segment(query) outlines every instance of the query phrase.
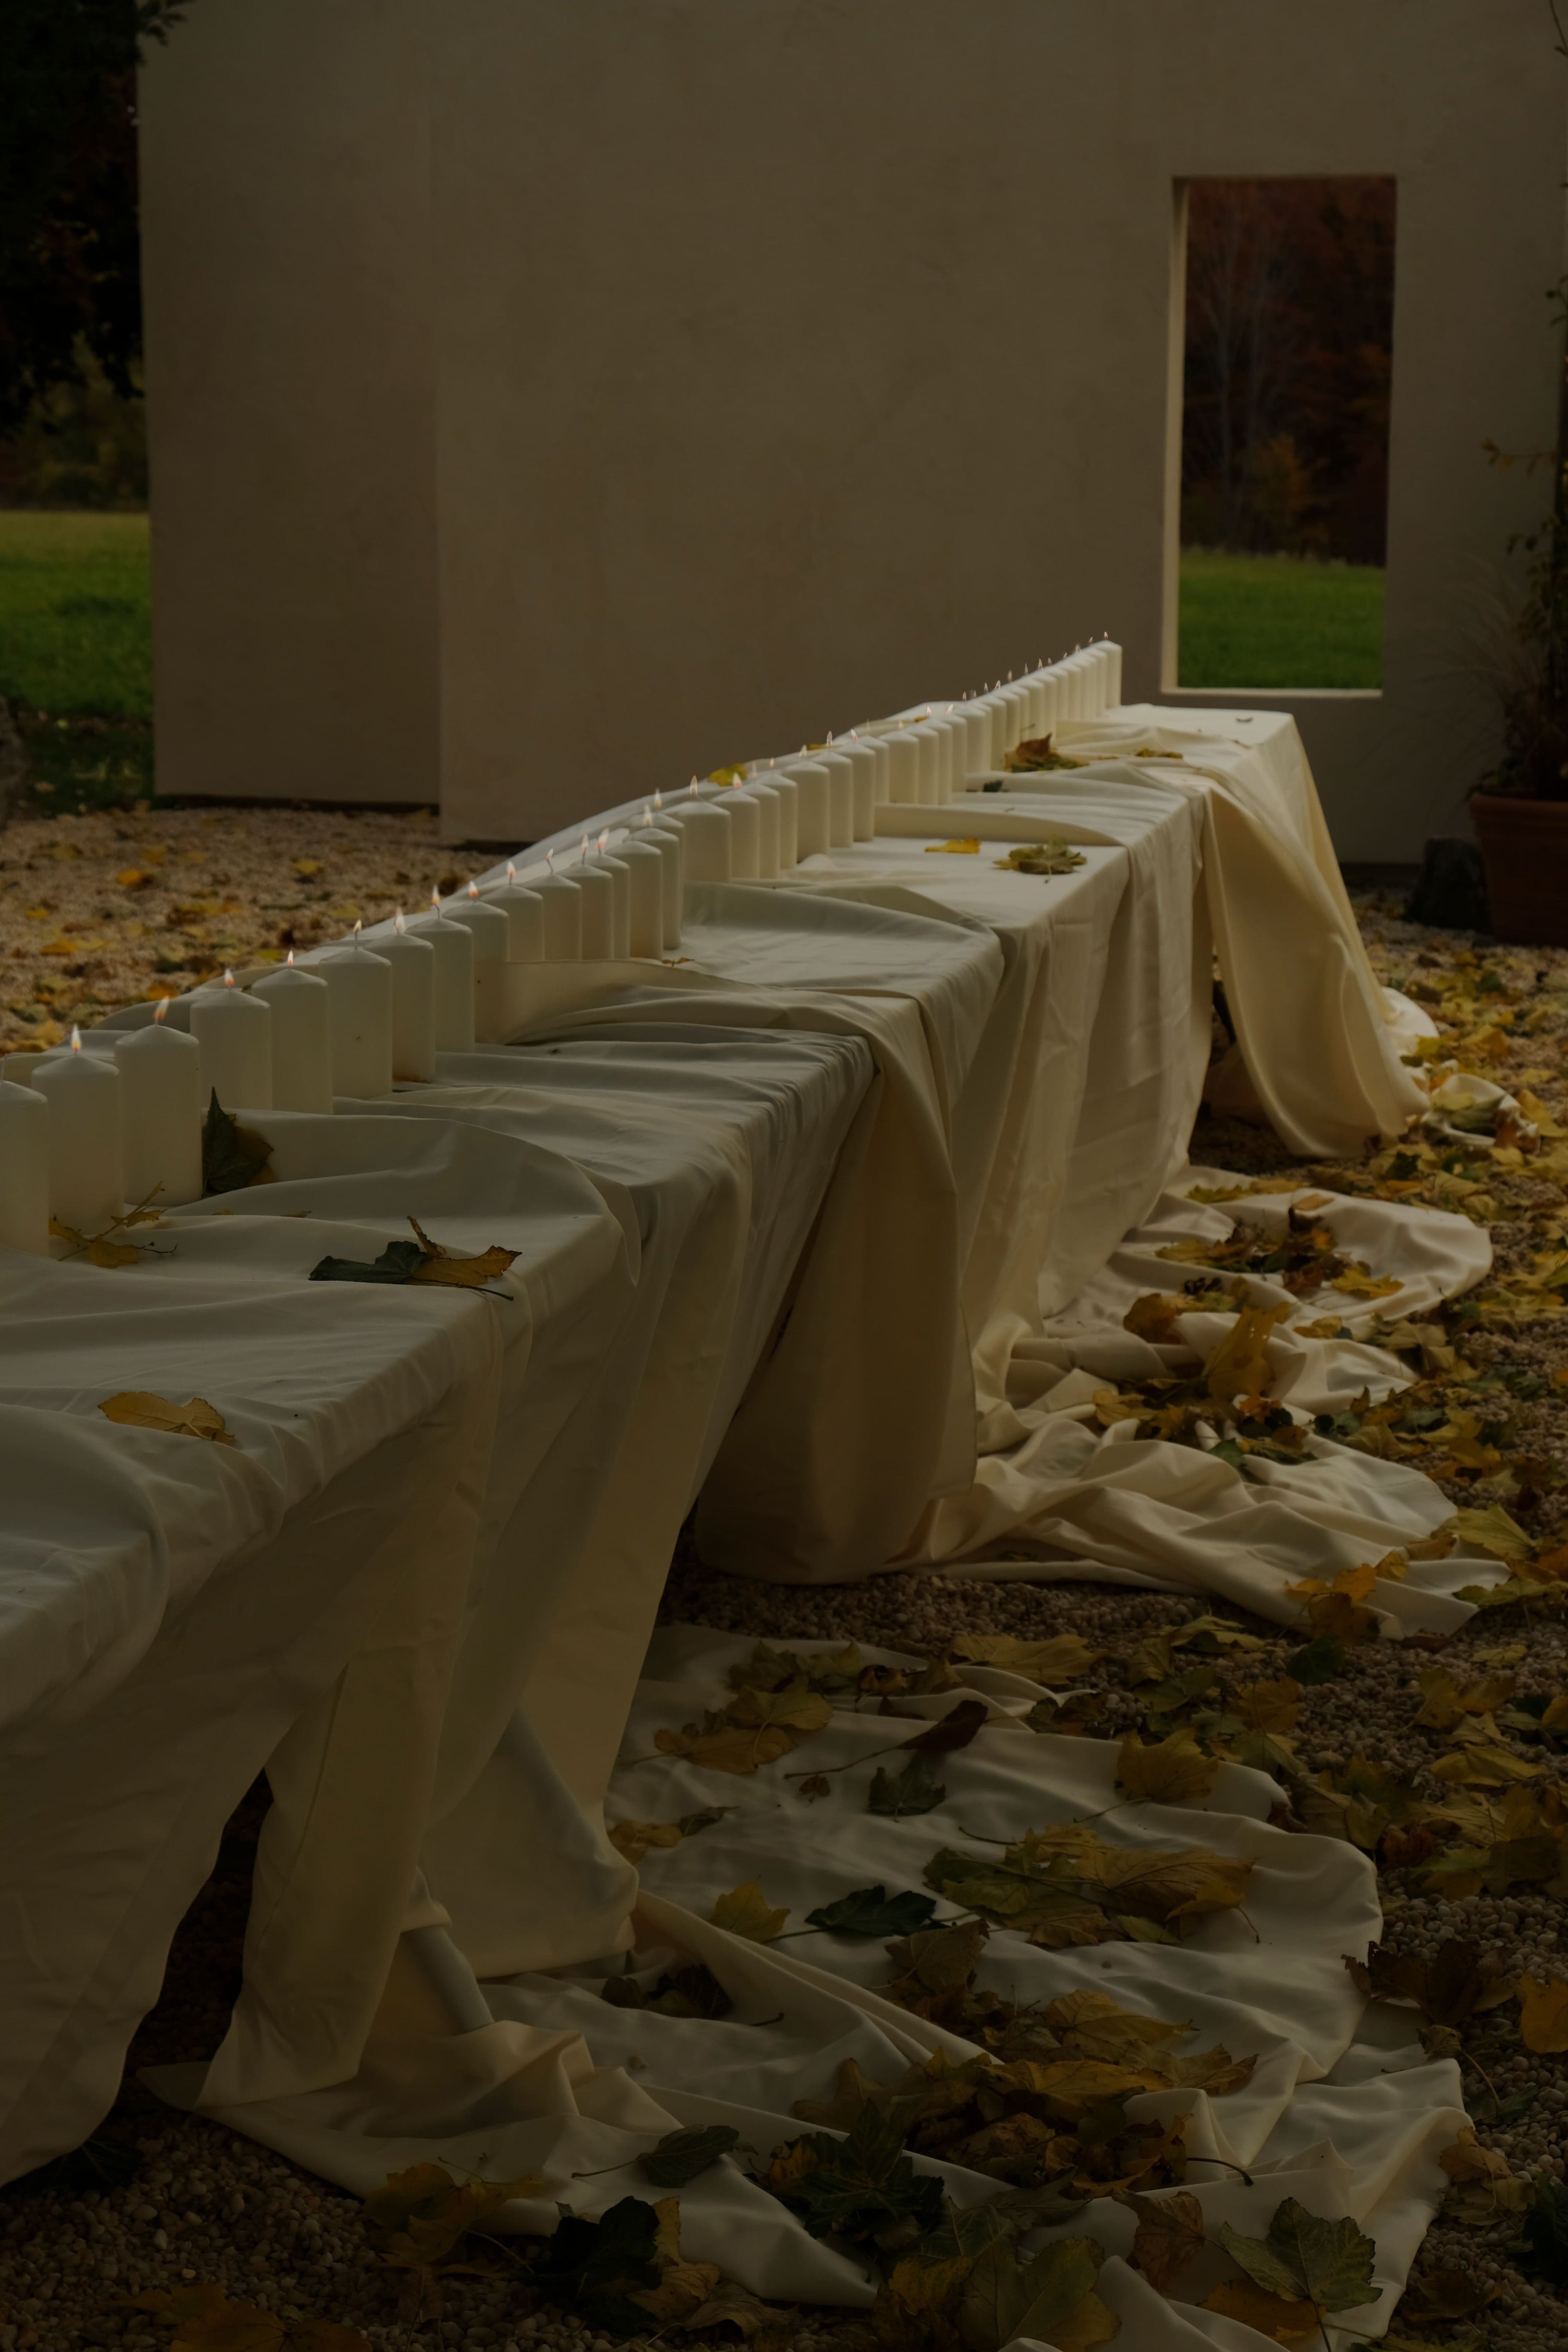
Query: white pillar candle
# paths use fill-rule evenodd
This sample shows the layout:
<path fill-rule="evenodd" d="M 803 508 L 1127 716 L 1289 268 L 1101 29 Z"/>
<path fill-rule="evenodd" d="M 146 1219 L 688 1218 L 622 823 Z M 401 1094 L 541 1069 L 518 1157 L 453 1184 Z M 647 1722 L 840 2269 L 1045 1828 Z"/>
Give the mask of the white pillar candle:
<path fill-rule="evenodd" d="M 828 772 L 820 763 L 807 760 L 792 761 L 785 772 L 795 784 L 796 797 L 797 863 L 829 851 L 832 839 L 831 798 Z"/>
<path fill-rule="evenodd" d="M 79 1050 L 79 1034 L 73 1029 L 71 1050 L 34 1075 L 33 1088 L 46 1099 L 47 1110 L 50 1213 L 60 1222 L 87 1235 L 97 1234 L 123 1213 L 126 1204 L 121 1108 L 121 1082 L 114 1061 Z"/>
<path fill-rule="evenodd" d="M 965 727 L 967 740 L 965 778 L 986 774 L 993 765 L 991 751 L 991 715 L 988 707 L 975 700 L 971 700 L 958 706 L 954 715 L 963 717 Z"/>
<path fill-rule="evenodd" d="M 664 947 L 664 856 L 653 840 L 634 831 L 623 834 L 610 844 L 613 855 L 627 870 L 629 889 L 629 955 L 637 959 L 659 958 Z"/>
<path fill-rule="evenodd" d="M 466 893 L 449 898 L 442 908 L 444 918 L 469 930 L 473 942 L 474 1029 L 477 1040 L 495 1043 L 501 1035 L 505 1022 L 504 975 L 510 950 L 510 922 L 504 911 L 485 900 L 471 881 Z"/>
<path fill-rule="evenodd" d="M 761 817 L 757 803 L 747 796 L 740 786 L 724 786 L 716 803 L 723 808 L 731 825 L 731 877 L 735 880 L 757 879 L 761 870 Z"/>
<path fill-rule="evenodd" d="M 551 961 L 577 961 L 583 954 L 583 921 L 582 895 L 576 883 L 553 871 L 547 856 L 547 869 L 544 874 L 531 876 L 529 886 L 540 898 L 543 919 L 545 960 Z"/>
<path fill-rule="evenodd" d="M 186 1204 L 202 1197 L 202 1135 L 204 1110 L 201 1051 L 195 1037 L 167 1028 L 157 1016 L 151 1025 L 117 1034 L 113 1058 L 120 1076 L 125 1199 L 133 1205 L 149 1201 L 159 1210 Z"/>
<path fill-rule="evenodd" d="M 1081 650 L 1077 648 L 1060 666 L 1060 674 L 1067 684 L 1068 695 L 1067 717 L 1075 721 L 1081 721 L 1089 717 L 1089 663 Z"/>
<path fill-rule="evenodd" d="M 49 1209 L 49 1108 L 45 1093 L 0 1078 L 0 1245 L 37 1255 L 47 1254 Z"/>
<path fill-rule="evenodd" d="M 326 981 L 294 965 L 291 950 L 288 963 L 252 983 L 252 993 L 268 1004 L 271 1020 L 271 1106 L 288 1111 L 331 1114 L 333 1096 L 330 996 Z"/>
<path fill-rule="evenodd" d="M 684 887 L 684 836 L 680 829 L 668 824 L 651 803 L 645 807 L 637 836 L 657 850 L 661 861 L 663 919 L 662 940 L 665 950 L 678 950 L 681 936 Z"/>
<path fill-rule="evenodd" d="M 615 955 L 615 888 L 609 873 L 595 869 L 588 857 L 585 849 L 571 868 L 571 877 L 581 896 L 581 953 L 584 961 L 606 961 Z"/>
<path fill-rule="evenodd" d="M 591 868 L 608 877 L 612 887 L 611 956 L 622 961 L 630 956 L 630 868 L 608 847 L 608 833 L 601 834 L 590 850 L 587 862 Z"/>
<path fill-rule="evenodd" d="M 943 796 L 949 803 L 962 794 L 967 772 L 968 752 L 968 731 L 965 723 L 950 710 L 942 710 L 933 716 L 932 724 L 942 739 L 943 749 Z"/>
<path fill-rule="evenodd" d="M 835 746 L 836 756 L 847 761 L 851 772 L 853 834 L 854 840 L 865 840 L 873 837 L 875 827 L 877 760 L 870 746 L 856 738 L 841 739 Z"/>
<path fill-rule="evenodd" d="M 814 761 L 825 769 L 828 776 L 830 845 L 835 847 L 850 845 L 855 838 L 854 811 L 855 805 L 853 766 L 830 744 L 814 755 Z"/>
<path fill-rule="evenodd" d="M 919 749 L 907 726 L 900 726 L 886 732 L 881 739 L 886 747 L 889 763 L 889 801 L 894 803 L 911 803 L 919 800 Z"/>
<path fill-rule="evenodd" d="M 391 931 L 375 934 L 373 951 L 390 964 L 392 979 L 392 1070 L 395 1080 L 427 1083 L 434 1079 L 437 1045 L 436 1012 L 437 950 L 430 941 L 410 934 L 400 908 Z"/>
<path fill-rule="evenodd" d="M 543 902 L 538 891 L 525 887 L 517 882 L 515 865 L 509 865 L 507 883 L 489 887 L 483 894 L 488 904 L 499 908 L 507 917 L 509 924 L 508 961 L 513 962 L 539 961 L 545 955 Z"/>
<path fill-rule="evenodd" d="M 357 925 L 353 942 L 324 952 L 313 967 L 329 986 L 332 1078 L 335 1097 L 373 1100 L 392 1091 L 392 1020 L 393 985 L 391 962 L 360 942 Z M 457 933 L 467 941 L 467 932 Z"/>
<path fill-rule="evenodd" d="M 428 942 L 436 951 L 434 1002 L 437 1051 L 472 1051 L 475 1042 L 474 934 L 465 926 L 447 919 L 433 891 L 431 908 L 415 918 L 407 927 L 412 934 Z"/>
<path fill-rule="evenodd" d="M 1121 708 L 1122 698 L 1122 648 L 1120 643 L 1108 638 L 1101 641 L 1100 649 L 1105 662 L 1105 709 L 1115 709 Z"/>
<path fill-rule="evenodd" d="M 1037 698 L 1035 719 L 1035 732 L 1037 737 L 1053 734 L 1061 721 L 1061 685 L 1053 670 L 1042 674 L 1037 686 Z"/>
<path fill-rule="evenodd" d="M 793 778 L 773 761 L 755 763 L 751 781 L 767 786 L 776 797 L 779 804 L 779 835 L 778 865 L 780 873 L 788 873 L 798 862 L 798 793 Z"/>
<path fill-rule="evenodd" d="M 943 797 L 940 778 L 942 742 L 928 720 L 921 719 L 904 731 L 916 746 L 918 762 L 917 780 L 917 798 L 923 804 L 933 804 Z"/>
<path fill-rule="evenodd" d="M 755 808 L 757 818 L 757 849 L 756 876 L 761 878 L 775 878 L 779 870 L 781 823 L 780 796 L 769 784 L 759 780 L 753 780 L 735 788 L 728 803 L 732 813 L 738 805 L 744 803 Z"/>
<path fill-rule="evenodd" d="M 271 1017 L 267 1004 L 235 985 L 232 971 L 226 971 L 222 984 L 202 987 L 190 1000 L 191 1032 L 200 1047 L 204 1100 L 216 1091 L 221 1106 L 231 1113 L 238 1108 L 265 1109 L 271 1108 Z"/>
<path fill-rule="evenodd" d="M 875 803 L 879 805 L 889 799 L 889 776 L 891 764 L 889 748 L 889 737 L 882 732 L 863 737 L 856 736 L 853 740 L 870 752 L 875 762 Z"/>
<path fill-rule="evenodd" d="M 997 693 L 1005 714 L 1005 728 L 1007 749 L 1012 750 L 1030 734 L 1029 691 L 1020 684 L 1009 680 Z"/>
<path fill-rule="evenodd" d="M 731 820 L 721 806 L 698 797 L 683 796 L 665 811 L 666 821 L 680 827 L 683 842 L 685 882 L 727 882 L 731 877 Z"/>

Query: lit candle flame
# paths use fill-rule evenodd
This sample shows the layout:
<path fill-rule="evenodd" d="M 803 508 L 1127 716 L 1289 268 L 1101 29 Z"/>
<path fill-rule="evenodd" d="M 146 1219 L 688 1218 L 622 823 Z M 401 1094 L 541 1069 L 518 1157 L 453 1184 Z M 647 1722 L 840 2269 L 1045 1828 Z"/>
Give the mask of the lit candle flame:
<path fill-rule="evenodd" d="M 287 953 L 286 963 L 287 968 L 293 968 L 295 961 L 294 950 L 290 949 Z"/>
<path fill-rule="evenodd" d="M 153 1017 L 154 1025 L 161 1025 L 164 1022 L 167 1011 L 168 1002 L 167 998 L 161 998 L 156 1001 Z"/>
<path fill-rule="evenodd" d="M 431 906 L 438 914 L 440 910 L 440 900 L 438 887 L 433 885 L 431 894 Z"/>
<path fill-rule="evenodd" d="M 653 823 L 653 811 L 650 803 L 645 803 L 642 818 L 642 823 L 645 827 L 650 827 Z"/>
<path fill-rule="evenodd" d="M 699 790 L 699 784 L 697 777 L 693 775 L 688 788 L 688 796 L 697 797 Z"/>
<path fill-rule="evenodd" d="M 361 919 L 356 919 L 353 925 L 353 937 L 355 942 L 359 941 L 362 930 L 362 922 Z"/>
<path fill-rule="evenodd" d="M 547 866 L 552 877 L 553 871 L 553 852 L 547 849 L 545 853 Z"/>
<path fill-rule="evenodd" d="M 399 934 L 406 934 L 406 922 L 402 909 L 400 906 L 396 910 L 395 918 L 395 929 Z"/>
<path fill-rule="evenodd" d="M 657 789 L 653 797 L 653 804 L 656 809 L 663 810 L 662 793 Z"/>
<path fill-rule="evenodd" d="M 472 900 L 477 900 L 480 895 L 476 881 L 470 878 L 468 887 L 468 894 Z"/>
<path fill-rule="evenodd" d="M 232 969 L 226 968 L 224 975 L 224 984 L 226 988 L 233 988 L 236 984 Z"/>
<path fill-rule="evenodd" d="M 79 1026 L 73 1023 L 70 1039 L 70 1050 L 74 1053 L 79 1053 L 83 1050 L 81 1044 Z"/>
<path fill-rule="evenodd" d="M 588 838 L 584 833 L 580 845 L 580 862 L 586 861 L 590 854 L 590 846 Z"/>
<path fill-rule="evenodd" d="M 607 828 L 598 835 L 597 846 L 601 855 L 605 854 L 607 848 L 609 838 Z"/>
<path fill-rule="evenodd" d="M 515 861 L 508 860 L 507 874 L 509 886 L 516 884 L 517 873 Z"/>

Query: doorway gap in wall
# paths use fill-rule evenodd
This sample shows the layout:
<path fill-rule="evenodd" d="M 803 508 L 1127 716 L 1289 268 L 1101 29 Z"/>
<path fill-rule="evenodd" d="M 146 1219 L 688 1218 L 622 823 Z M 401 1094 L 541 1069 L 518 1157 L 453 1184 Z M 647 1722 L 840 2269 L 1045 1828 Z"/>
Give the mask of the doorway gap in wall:
<path fill-rule="evenodd" d="M 1181 336 L 1180 556 L 1175 675 L 1165 683 L 1179 689 L 1377 690 L 1382 683 L 1396 192 L 1391 176 L 1193 179 L 1184 184 L 1185 287 L 1176 311 Z"/>

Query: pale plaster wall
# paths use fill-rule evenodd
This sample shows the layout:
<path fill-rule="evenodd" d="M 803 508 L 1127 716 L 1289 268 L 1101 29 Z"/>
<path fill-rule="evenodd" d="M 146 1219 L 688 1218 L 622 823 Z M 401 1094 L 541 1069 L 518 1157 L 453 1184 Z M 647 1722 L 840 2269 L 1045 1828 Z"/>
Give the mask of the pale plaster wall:
<path fill-rule="evenodd" d="M 983 678 L 1108 626 L 1125 642 L 1130 697 L 1172 677 L 1179 274 L 1173 185 L 1212 174 L 1394 173 L 1399 191 L 1387 664 L 1382 697 L 1294 697 L 1343 856 L 1397 858 L 1452 816 L 1485 741 L 1486 706 L 1460 668 L 1465 601 L 1541 503 L 1540 483 L 1487 467 L 1479 446 L 1545 446 L 1553 427 L 1553 349 L 1544 290 L 1562 267 L 1564 87 L 1540 0 L 204 0 L 147 72 L 144 142 L 162 789 L 440 800 L 451 837 L 525 838 L 635 791 Z"/>

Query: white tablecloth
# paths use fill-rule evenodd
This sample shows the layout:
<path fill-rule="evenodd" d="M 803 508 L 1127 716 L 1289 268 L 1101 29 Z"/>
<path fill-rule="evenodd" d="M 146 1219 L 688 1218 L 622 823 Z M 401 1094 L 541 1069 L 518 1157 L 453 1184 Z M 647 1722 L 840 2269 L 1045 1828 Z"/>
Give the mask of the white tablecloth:
<path fill-rule="evenodd" d="M 554 2197 L 599 2211 L 626 2183 L 571 2179 L 678 2118 L 741 2111 L 759 2147 L 787 2135 L 792 2097 L 822 2095 L 839 2054 L 880 2072 L 943 2041 L 868 1991 L 862 1951 L 763 1955 L 703 1923 L 714 1893 L 766 1864 L 771 1898 L 802 1909 L 861 1879 L 918 1877 L 909 1824 L 802 1816 L 761 1776 L 733 1821 L 647 1870 L 648 1899 L 602 1831 L 617 1741 L 704 1704 L 722 1657 L 700 1639 L 662 1650 L 633 1706 L 666 1559 L 692 1498 L 706 1555 L 743 1572 L 826 1580 L 940 1560 L 979 1573 L 1081 1573 L 1227 1593 L 1283 1618 L 1288 1576 L 1383 1552 L 1443 1515 L 1426 1481 L 1357 1456 L 1252 1479 L 1194 1450 L 1131 1442 L 1050 1393 L 1077 1364 L 1127 1378 L 1125 1304 L 1165 1281 L 1165 1238 L 1226 1231 L 1228 1215 L 1173 1193 L 1207 1056 L 1211 920 L 1257 1087 L 1296 1137 L 1399 1122 L 1405 1082 L 1319 856 L 1310 783 L 1279 740 L 1255 754 L 1205 736 L 1134 759 L 1154 721 L 1123 713 L 1106 761 L 927 815 L 934 833 L 981 835 L 975 853 L 934 855 L 907 832 L 837 852 L 776 886 L 696 889 L 679 967 L 515 967 L 512 1044 L 444 1060 L 437 1084 L 329 1120 L 263 1116 L 280 1181 L 172 1217 L 173 1258 L 121 1272 L 7 1258 L 0 1268 L 0 1440 L 15 1467 L 0 1654 L 16 1714 L 0 1759 L 0 2150 L 9 2173 L 79 2137 L 109 2102 L 121 2054 L 231 1804 L 265 1761 L 276 1797 L 259 1850 L 243 1995 L 218 2059 L 164 2085 L 358 2188 L 418 2154 L 545 2169 Z M 1267 1830 L 1267 1790 L 1227 1772 L 1205 1833 L 1240 1841 L 1280 1882 L 1262 1909 L 1268 1969 L 1217 1928 L 1171 1958 L 1120 1958 L 1130 1996 L 1215 2003 L 1268 2092 L 1204 2125 L 1323 2210 L 1369 2211 L 1396 2284 L 1431 2200 L 1433 2135 L 1451 2127 L 1452 2070 L 1419 2069 L 1420 2096 L 1391 2102 L 1338 1962 L 1376 1923 L 1360 1857 Z M 864 2302 L 862 2276 L 726 2166 L 688 2190 L 689 2243 L 769 2293 Z M 777 2044 L 682 2040 L 595 1999 L 604 1967 L 634 1945 L 679 1944 L 784 2029 Z M 999 1727 L 977 1744 L 964 1796 L 1008 1832 L 1105 1801 L 1110 1752 Z M 372 1257 L 412 1212 L 447 1244 L 517 1248 L 506 1299 L 303 1282 L 322 1253 Z M 1336 1232 L 1416 1308 L 1482 1270 L 1485 1245 L 1463 1222 L 1338 1203 Z M 210 1398 L 241 1441 L 233 1450 L 103 1423 L 96 1402 L 121 1386 Z M 1275 1339 L 1276 1377 L 1300 1404 L 1399 1368 L 1360 1339 Z M 1322 1068 L 1269 1013 L 1264 947 L 1277 897 L 1316 960 L 1293 1019 L 1324 1024 Z M 611 1810 L 656 1820 L 734 1793 L 667 1759 L 616 1781 Z M 1476 1564 L 1445 1564 L 1373 1595 L 1389 1630 L 1456 1619 Z M 996 870 L 1005 845 L 1057 831 L 1085 842 L 1083 866 L 1051 878 Z M 1118 1817 L 1133 1842 L 1175 1832 L 1137 1807 Z"/>

